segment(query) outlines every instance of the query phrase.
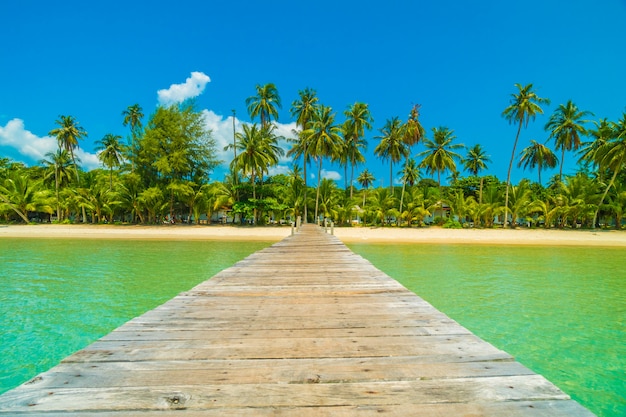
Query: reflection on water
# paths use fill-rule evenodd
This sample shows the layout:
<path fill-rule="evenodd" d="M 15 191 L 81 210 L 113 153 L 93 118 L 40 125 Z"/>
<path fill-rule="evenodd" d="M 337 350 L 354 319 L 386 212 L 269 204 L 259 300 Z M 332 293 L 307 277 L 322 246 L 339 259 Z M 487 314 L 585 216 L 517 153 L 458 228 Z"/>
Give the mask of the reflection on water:
<path fill-rule="evenodd" d="M 478 335 L 511 354 L 519 361 L 546 377 L 599 416 L 626 416 L 626 274 L 623 248 L 548 247 L 461 245 L 395 245 L 351 244 L 351 248 L 391 276 Z"/>

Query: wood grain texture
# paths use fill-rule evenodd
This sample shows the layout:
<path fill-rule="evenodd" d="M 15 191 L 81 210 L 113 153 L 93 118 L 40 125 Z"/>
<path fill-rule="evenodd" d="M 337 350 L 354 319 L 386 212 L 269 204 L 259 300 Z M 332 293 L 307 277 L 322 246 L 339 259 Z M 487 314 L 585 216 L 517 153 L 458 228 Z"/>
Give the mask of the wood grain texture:
<path fill-rule="evenodd" d="M 150 312 L 134 319 L 25 384 L 0 396 L 0 415 L 57 416 L 273 416 L 515 416 L 593 416 L 547 380 L 514 361 L 512 357 L 474 335 L 354 253 L 334 237 L 311 225 L 305 225 L 300 232 L 252 255 Z"/>

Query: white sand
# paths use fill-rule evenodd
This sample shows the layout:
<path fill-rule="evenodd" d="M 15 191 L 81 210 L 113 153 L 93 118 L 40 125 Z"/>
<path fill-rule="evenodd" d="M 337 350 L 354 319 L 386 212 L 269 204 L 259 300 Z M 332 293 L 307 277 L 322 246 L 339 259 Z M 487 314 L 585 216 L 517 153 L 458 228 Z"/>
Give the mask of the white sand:
<path fill-rule="evenodd" d="M 626 231 L 589 231 L 526 229 L 507 230 L 497 229 L 444 229 L 436 227 L 422 228 L 400 228 L 390 227 L 380 228 L 358 227 L 347 228 L 335 227 L 334 235 L 345 242 L 398 243 L 455 243 L 478 244 L 539 245 L 608 246 L 626 247 Z M 18 225 L 0 226 L 0 237 L 77 238 L 134 239 L 224 240 L 278 241 L 291 234 L 291 226 L 278 227 L 195 226 L 183 225 L 141 226 L 130 225 L 126 226 L 96 225 L 44 225 Z"/>

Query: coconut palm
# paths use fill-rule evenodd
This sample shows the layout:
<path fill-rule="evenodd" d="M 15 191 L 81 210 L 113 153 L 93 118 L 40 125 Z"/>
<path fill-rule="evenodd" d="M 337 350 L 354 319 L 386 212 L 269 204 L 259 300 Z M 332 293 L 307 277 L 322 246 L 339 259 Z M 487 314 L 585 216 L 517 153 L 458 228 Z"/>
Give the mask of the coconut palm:
<path fill-rule="evenodd" d="M 388 119 L 383 127 L 379 130 L 382 135 L 375 137 L 381 140 L 373 152 L 382 159 L 385 160 L 389 160 L 390 168 L 390 192 L 393 193 L 393 164 L 399 162 L 402 158 L 407 156 L 409 151 L 407 146 L 403 139 L 403 127 L 401 122 L 398 117 L 393 117 L 392 119 Z"/>
<path fill-rule="evenodd" d="M 605 144 L 613 139 L 615 130 L 614 129 L 614 124 L 607 119 L 604 118 L 599 121 L 594 121 L 595 129 L 589 130 L 588 134 L 593 140 L 591 141 L 583 142 L 579 150 L 580 157 L 578 162 L 584 164 L 586 166 L 591 165 L 597 168 L 599 163 L 598 156 L 598 150 L 602 148 Z"/>
<path fill-rule="evenodd" d="M 303 90 L 299 91 L 299 98 L 293 102 L 290 112 L 292 117 L 296 117 L 296 125 L 300 127 L 300 131 L 297 133 L 298 137 L 297 143 L 287 154 L 287 156 L 293 156 L 297 158 L 302 157 L 303 161 L 304 200 L 304 222 L 307 223 L 307 166 L 310 162 L 310 156 L 308 152 L 308 144 L 305 136 L 301 133 L 309 128 L 318 107 L 318 98 L 315 91 L 307 87 Z"/>
<path fill-rule="evenodd" d="M 581 136 L 587 135 L 587 131 L 584 125 L 589 122 L 583 118 L 593 113 L 580 110 L 570 99 L 565 105 L 561 104 L 551 117 L 545 127 L 545 129 L 550 131 L 550 137 L 555 140 L 556 149 L 562 151 L 559 177 L 562 181 L 562 175 L 565 151 L 577 151 L 581 144 Z"/>
<path fill-rule="evenodd" d="M 597 159 L 599 162 L 600 170 L 608 170 L 614 173 L 604 191 L 594 214 L 592 226 L 595 228 L 599 210 L 603 203 L 609 190 L 614 184 L 619 173 L 622 172 L 626 164 L 626 113 L 624 113 L 621 120 L 613 124 L 613 139 L 609 141 L 597 150 Z"/>
<path fill-rule="evenodd" d="M 523 166 L 524 169 L 528 168 L 533 169 L 536 167 L 538 168 L 538 181 L 541 186 L 541 171 L 550 168 L 554 168 L 558 163 L 558 159 L 549 147 L 534 140 L 531 140 L 531 144 L 527 147 L 523 149 L 520 155 L 520 159 L 518 163 L 518 167 Z"/>
<path fill-rule="evenodd" d="M 511 101 L 509 106 L 502 113 L 503 117 L 512 124 L 516 123 L 518 126 L 507 174 L 507 179 L 505 197 L 505 209 L 503 226 L 506 227 L 508 219 L 506 210 L 508 206 L 509 192 L 511 171 L 516 154 L 516 147 L 518 142 L 522 127 L 527 127 L 530 120 L 534 120 L 537 114 L 544 114 L 540 104 L 550 104 L 549 99 L 538 97 L 534 91 L 532 91 L 533 83 L 523 86 L 518 83 L 514 85 L 518 90 L 517 94 L 515 93 L 511 94 Z"/>
<path fill-rule="evenodd" d="M 428 174 L 437 173 L 437 177 L 439 188 L 441 188 L 441 174 L 448 170 L 452 172 L 456 172 L 456 161 L 462 157 L 454 151 L 459 149 L 463 149 L 465 145 L 452 143 L 456 138 L 453 131 L 446 127 L 432 128 L 433 135 L 433 139 L 424 138 L 424 145 L 427 149 L 419 154 L 423 159 L 420 164 L 420 168 L 425 168 Z"/>
<path fill-rule="evenodd" d="M 121 136 L 108 133 L 101 140 L 96 142 L 96 150 L 99 151 L 98 155 L 98 159 L 102 162 L 105 167 L 109 168 L 110 173 L 109 184 L 109 190 L 113 189 L 112 188 L 113 167 L 120 167 L 123 160 L 123 147 L 120 142 Z"/>
<path fill-rule="evenodd" d="M 364 210 L 365 208 L 367 191 L 370 186 L 375 182 L 375 178 L 371 172 L 367 168 L 361 172 L 357 178 L 357 182 L 362 186 L 363 190 L 363 205 L 362 209 Z"/>
<path fill-rule="evenodd" d="M 28 212 L 44 212 L 50 214 L 54 213 L 51 204 L 51 199 L 47 190 L 43 188 L 41 182 L 33 179 L 25 172 L 15 171 L 8 176 L 0 185 L 0 201 L 6 205 L 23 219 L 25 223 L 29 223 Z"/>
<path fill-rule="evenodd" d="M 366 162 L 362 152 L 367 147 L 367 142 L 364 137 L 365 129 L 371 129 L 372 118 L 367 104 L 356 102 L 343 113 L 347 119 L 344 125 L 344 149 L 341 156 L 342 161 L 347 168 L 348 162 L 351 167 L 350 179 L 349 183 L 350 189 L 350 198 L 353 198 L 353 187 L 354 167 L 356 164 Z"/>
<path fill-rule="evenodd" d="M 49 152 L 44 155 L 48 158 L 41 161 L 46 167 L 46 172 L 44 175 L 44 181 L 45 181 L 54 176 L 56 202 L 57 204 L 57 220 L 61 221 L 60 202 L 60 196 L 59 192 L 61 187 L 68 184 L 71 180 L 70 167 L 72 163 L 69 153 L 63 149 L 58 149 L 57 152 Z"/>
<path fill-rule="evenodd" d="M 341 127 L 335 124 L 335 115 L 330 107 L 321 105 L 314 114 L 314 117 L 309 128 L 302 132 L 308 144 L 308 150 L 311 156 L 318 160 L 318 168 L 315 215 L 316 222 L 318 217 L 320 184 L 321 178 L 322 161 L 324 158 L 337 159 L 341 150 Z"/>
<path fill-rule="evenodd" d="M 408 158 L 402 170 L 398 173 L 401 177 L 403 185 L 402 189 L 399 210 L 401 214 L 403 212 L 403 208 L 404 198 L 406 186 L 408 184 L 412 186 L 419 181 L 420 177 L 420 169 L 414 158 Z"/>
<path fill-rule="evenodd" d="M 258 116 L 260 119 L 262 128 L 267 128 L 273 116 L 274 120 L 278 120 L 278 109 L 282 108 L 281 104 L 281 100 L 276 87 L 273 83 L 269 83 L 262 86 L 257 84 L 256 88 L 257 94 L 246 99 L 246 103 L 249 115 L 253 119 Z"/>
<path fill-rule="evenodd" d="M 56 137 L 60 149 L 64 149 L 69 152 L 75 167 L 77 182 L 79 182 L 78 171 L 76 163 L 76 159 L 74 153 L 74 149 L 79 147 L 78 142 L 81 139 L 87 136 L 87 132 L 83 128 L 78 126 L 79 124 L 73 116 L 68 116 L 60 115 L 58 120 L 54 121 L 59 127 L 52 130 L 47 134 Z"/>
<path fill-rule="evenodd" d="M 462 162 L 465 169 L 473 175 L 477 177 L 480 172 L 487 169 L 487 163 L 491 161 L 489 157 L 485 152 L 480 144 L 477 144 L 472 147 L 468 149 L 465 158 L 462 159 Z M 483 176 L 480 179 L 479 196 L 479 200 L 478 205 L 482 204 L 482 195 L 484 180 Z"/>
<path fill-rule="evenodd" d="M 131 143 L 129 149 L 131 153 L 135 151 L 136 142 L 139 135 L 143 126 L 141 119 L 144 117 L 143 110 L 139 104 L 135 104 L 130 106 L 122 112 L 122 116 L 124 116 L 123 122 L 123 126 L 129 126 L 131 131 Z M 133 171 L 134 169 L 134 157 L 133 159 Z"/>

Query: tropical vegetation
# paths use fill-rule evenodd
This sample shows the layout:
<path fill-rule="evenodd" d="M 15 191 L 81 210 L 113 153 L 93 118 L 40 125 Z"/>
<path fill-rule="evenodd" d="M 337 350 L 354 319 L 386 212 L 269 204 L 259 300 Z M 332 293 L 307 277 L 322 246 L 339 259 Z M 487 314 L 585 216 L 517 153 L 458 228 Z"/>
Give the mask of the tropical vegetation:
<path fill-rule="evenodd" d="M 299 218 L 308 223 L 326 218 L 338 225 L 355 226 L 421 227 L 430 223 L 447 227 L 472 227 L 621 228 L 626 219 L 626 112 L 620 120 L 592 119 L 593 113 L 578 108 L 571 100 L 556 107 L 544 127 L 544 139 L 523 139 L 523 129 L 547 108 L 551 101 L 536 94 L 532 84 L 516 84 L 502 116 L 514 126 L 515 136 L 501 144 L 512 150 L 505 180 L 489 174 L 490 154 L 480 143 L 466 148 L 451 127 L 441 126 L 425 130 L 420 119 L 420 105 L 413 105 L 405 121 L 396 116 L 386 119 L 376 131 L 369 104 L 356 101 L 340 113 L 321 103 L 314 89 L 302 89 L 289 109 L 296 127 L 292 139 L 279 136 L 276 122 L 282 102 L 276 85 L 256 85 L 256 93 L 244 100 L 252 123 L 243 123 L 233 136 L 233 160 L 218 161 L 215 139 L 193 102 L 158 107 L 147 119 L 138 103 L 122 110 L 120 125 L 129 128 L 127 139 L 113 132 L 93 140 L 102 168 L 85 171 L 75 152 L 89 135 L 72 115 L 62 115 L 52 123 L 49 135 L 57 139 L 58 148 L 32 167 L 0 155 L 0 223 L 50 222 L 129 223 L 184 223 L 289 224 Z M 332 162 L 344 168 L 344 183 L 323 177 L 323 167 Z M 577 172 L 567 176 L 563 172 L 563 162 L 567 151 L 578 156 Z M 388 163 L 389 177 L 376 179 L 367 164 Z M 292 161 L 289 173 L 272 175 L 272 169 L 287 157 Z M 528 171 L 529 177 L 514 184 L 510 180 L 514 166 Z M 212 177 L 216 167 L 223 163 L 231 168 L 221 182 Z M 559 172 L 543 185 L 541 172 L 559 166 Z M 378 161 L 365 160 L 367 146 L 372 146 Z M 316 184 L 307 184 L 312 176 Z"/>

